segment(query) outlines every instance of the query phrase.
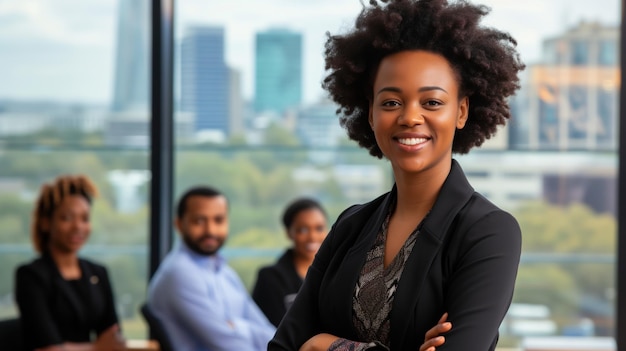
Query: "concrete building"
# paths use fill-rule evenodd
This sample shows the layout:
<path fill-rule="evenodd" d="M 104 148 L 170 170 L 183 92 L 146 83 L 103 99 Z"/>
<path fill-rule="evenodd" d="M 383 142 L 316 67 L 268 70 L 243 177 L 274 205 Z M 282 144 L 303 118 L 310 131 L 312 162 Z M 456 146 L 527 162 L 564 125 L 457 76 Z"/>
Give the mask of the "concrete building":
<path fill-rule="evenodd" d="M 511 148 L 526 150 L 617 150 L 617 122 L 620 76 L 618 54 L 619 27 L 613 27 L 595 23 L 583 22 L 561 35 L 544 41 L 542 62 L 529 66 L 527 70 L 528 76 L 524 77 L 523 87 L 514 103 L 514 117 L 511 124 Z"/>

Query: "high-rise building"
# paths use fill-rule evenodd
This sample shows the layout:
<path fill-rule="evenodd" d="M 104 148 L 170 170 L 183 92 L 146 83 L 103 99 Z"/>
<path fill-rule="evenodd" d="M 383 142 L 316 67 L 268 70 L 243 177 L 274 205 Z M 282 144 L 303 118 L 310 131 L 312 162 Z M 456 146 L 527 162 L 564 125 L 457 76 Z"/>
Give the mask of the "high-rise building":
<path fill-rule="evenodd" d="M 118 111 L 139 110 L 147 111 L 149 106 L 149 69 L 150 65 L 149 56 L 149 21 L 150 15 L 149 8 L 150 0 L 119 0 L 118 5 L 118 17 L 116 41 L 116 47 L 115 72 L 113 98 L 111 109 L 116 112 Z"/>
<path fill-rule="evenodd" d="M 229 117 L 229 99 L 230 85 L 229 71 L 224 58 L 224 31 L 223 27 L 205 26 L 195 26 L 188 29 L 186 34 L 182 40 L 181 55 L 181 110 L 195 114 L 195 131 L 220 132 L 224 137 L 230 134 Z"/>
<path fill-rule="evenodd" d="M 542 63 L 528 66 L 528 75 L 524 81 L 523 88 L 514 104 L 514 117 L 511 124 L 511 146 L 515 149 L 542 150 L 615 150 L 617 146 L 617 134 L 615 126 L 617 122 L 620 74 L 618 61 L 619 27 L 600 24 L 582 22 L 561 35 L 544 41 Z"/>
<path fill-rule="evenodd" d="M 284 29 L 272 29 L 256 34 L 255 63 L 255 109 L 257 113 L 272 112 L 282 115 L 286 110 L 296 108 L 300 105 L 302 98 L 302 34 Z"/>
<path fill-rule="evenodd" d="M 243 134 L 245 129 L 244 124 L 244 107 L 245 103 L 241 93 L 241 75 L 239 71 L 233 68 L 229 68 L 229 120 L 230 124 L 229 125 L 230 134 Z"/>

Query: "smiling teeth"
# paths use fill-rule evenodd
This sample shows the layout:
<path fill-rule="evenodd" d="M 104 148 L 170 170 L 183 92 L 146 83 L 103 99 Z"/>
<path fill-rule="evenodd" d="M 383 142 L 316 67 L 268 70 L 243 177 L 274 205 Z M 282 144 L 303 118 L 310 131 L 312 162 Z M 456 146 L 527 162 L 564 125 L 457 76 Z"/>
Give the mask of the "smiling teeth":
<path fill-rule="evenodd" d="M 402 139 L 398 139 L 398 142 L 404 145 L 416 145 L 427 141 L 427 139 L 425 138 L 400 138 Z"/>

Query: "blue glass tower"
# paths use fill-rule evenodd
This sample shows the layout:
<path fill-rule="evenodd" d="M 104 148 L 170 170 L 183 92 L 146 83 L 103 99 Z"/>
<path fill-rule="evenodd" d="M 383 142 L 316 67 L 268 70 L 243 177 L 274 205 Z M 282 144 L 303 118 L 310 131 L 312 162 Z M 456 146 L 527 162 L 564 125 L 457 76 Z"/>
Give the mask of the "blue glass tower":
<path fill-rule="evenodd" d="M 300 105 L 302 96 L 302 35 L 285 29 L 273 29 L 263 32 L 257 33 L 256 38 L 255 99 L 255 109 L 258 113 L 271 111 L 281 114 L 291 108 L 296 108 Z"/>
<path fill-rule="evenodd" d="M 181 110 L 195 113 L 195 130 L 221 130 L 225 135 L 229 135 L 229 71 L 224 59 L 224 29 L 220 27 L 203 26 L 190 28 L 182 41 L 181 54 Z"/>
<path fill-rule="evenodd" d="M 112 107 L 112 111 L 121 111 L 136 110 L 147 111 L 149 104 L 149 77 L 148 72 L 150 64 L 149 59 L 149 4 L 149 0 L 125 0 L 119 2 L 116 45 L 116 52 L 115 75 Z"/>

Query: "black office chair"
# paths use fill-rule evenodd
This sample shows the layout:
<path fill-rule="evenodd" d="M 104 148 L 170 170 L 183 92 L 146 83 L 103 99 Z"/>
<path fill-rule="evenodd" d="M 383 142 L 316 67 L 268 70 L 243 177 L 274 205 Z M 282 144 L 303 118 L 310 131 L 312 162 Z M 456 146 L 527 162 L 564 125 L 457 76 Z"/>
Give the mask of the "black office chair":
<path fill-rule="evenodd" d="M 18 318 L 13 318 L 0 321 L 0 345 L 2 350 L 11 351 L 22 351 L 23 348 L 20 319 Z"/>
<path fill-rule="evenodd" d="M 160 351 L 174 351 L 173 345 L 161 321 L 153 312 L 147 304 L 141 304 L 140 310 L 144 318 L 147 322 L 150 329 L 150 337 L 154 339 L 159 343 L 160 347 Z"/>

